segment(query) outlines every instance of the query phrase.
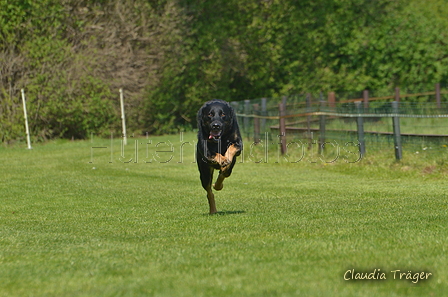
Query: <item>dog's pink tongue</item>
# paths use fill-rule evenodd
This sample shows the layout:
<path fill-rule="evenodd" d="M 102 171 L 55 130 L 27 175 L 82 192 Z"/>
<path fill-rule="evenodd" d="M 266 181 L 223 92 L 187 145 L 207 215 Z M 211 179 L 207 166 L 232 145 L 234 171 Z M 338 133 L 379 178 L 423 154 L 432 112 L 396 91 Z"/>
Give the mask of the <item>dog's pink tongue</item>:
<path fill-rule="evenodd" d="M 219 137 L 220 133 L 221 132 L 217 131 L 219 132 L 211 131 L 209 137 L 209 139 L 212 139 L 216 137 Z"/>

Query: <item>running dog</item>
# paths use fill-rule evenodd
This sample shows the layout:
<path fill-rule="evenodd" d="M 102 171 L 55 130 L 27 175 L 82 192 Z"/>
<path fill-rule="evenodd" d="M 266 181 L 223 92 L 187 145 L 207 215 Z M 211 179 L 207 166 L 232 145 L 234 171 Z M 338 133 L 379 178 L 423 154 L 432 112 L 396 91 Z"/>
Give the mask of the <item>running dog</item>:
<path fill-rule="evenodd" d="M 226 101 L 216 99 L 207 102 L 200 108 L 197 115 L 198 129 L 198 137 L 196 158 L 202 184 L 202 187 L 206 190 L 211 214 L 217 213 L 212 187 L 217 191 L 222 190 L 224 179 L 230 176 L 236 161 L 236 157 L 239 156 L 243 148 L 243 144 L 234 110 Z M 219 174 L 215 184 L 212 185 L 213 174 L 214 170 L 219 170 Z"/>

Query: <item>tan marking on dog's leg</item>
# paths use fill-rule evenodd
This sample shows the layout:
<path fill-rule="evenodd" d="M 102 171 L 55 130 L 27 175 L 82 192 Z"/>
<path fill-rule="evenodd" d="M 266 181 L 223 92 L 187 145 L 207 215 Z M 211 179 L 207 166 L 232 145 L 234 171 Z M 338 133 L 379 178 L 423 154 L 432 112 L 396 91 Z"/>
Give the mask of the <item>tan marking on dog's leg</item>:
<path fill-rule="evenodd" d="M 234 144 L 233 144 L 229 146 L 225 154 L 225 156 L 231 163 L 235 155 L 238 151 L 238 150 Z"/>
<path fill-rule="evenodd" d="M 214 195 L 211 189 L 207 190 L 207 197 L 209 204 L 210 210 L 210 214 L 214 214 L 217 213 L 216 205 L 215 202 Z"/>
<path fill-rule="evenodd" d="M 229 162 L 225 165 L 221 167 L 221 171 L 226 171 L 231 164 L 235 155 L 238 151 L 238 150 L 233 143 L 232 145 L 229 146 L 225 154 L 225 156 L 228 160 Z"/>
<path fill-rule="evenodd" d="M 213 188 L 218 191 L 222 190 L 223 186 L 223 182 L 225 178 L 225 177 L 221 172 L 218 176 L 216 183 L 213 186 Z"/>
<path fill-rule="evenodd" d="M 226 166 L 231 163 L 231 160 L 230 160 L 226 157 L 222 155 L 217 153 L 214 157 L 213 160 L 217 163 L 222 167 Z"/>

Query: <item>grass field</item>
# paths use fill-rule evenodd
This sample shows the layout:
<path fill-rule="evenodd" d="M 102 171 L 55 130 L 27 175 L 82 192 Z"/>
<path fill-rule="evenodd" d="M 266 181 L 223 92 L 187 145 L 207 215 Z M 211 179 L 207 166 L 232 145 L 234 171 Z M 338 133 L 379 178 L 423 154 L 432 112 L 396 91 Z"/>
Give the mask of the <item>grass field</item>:
<path fill-rule="evenodd" d="M 389 161 L 384 161 L 382 156 L 368 156 L 356 163 L 347 163 L 343 157 L 332 163 L 303 161 L 296 163 L 284 162 L 273 148 L 268 159 L 248 155 L 250 146 L 246 146 L 244 163 L 237 164 L 231 177 L 225 181 L 223 190 L 215 194 L 219 215 L 209 216 L 205 191 L 201 188 L 194 158 L 194 134 L 185 134 L 181 140 L 178 136 L 153 137 L 149 139 L 130 139 L 123 153 L 118 140 L 97 139 L 75 142 L 59 141 L 36 145 L 30 151 L 23 146 L 0 147 L 1 176 L 0 233 L 0 296 L 444 296 L 448 290 L 448 213 L 447 164 L 443 163 L 444 156 L 405 155 L 401 163 L 394 162 L 392 150 L 388 155 Z M 352 276 L 362 273 L 380 278 L 382 272 L 386 280 L 351 280 Z M 427 279 L 414 279 L 419 272 L 431 273 Z"/>

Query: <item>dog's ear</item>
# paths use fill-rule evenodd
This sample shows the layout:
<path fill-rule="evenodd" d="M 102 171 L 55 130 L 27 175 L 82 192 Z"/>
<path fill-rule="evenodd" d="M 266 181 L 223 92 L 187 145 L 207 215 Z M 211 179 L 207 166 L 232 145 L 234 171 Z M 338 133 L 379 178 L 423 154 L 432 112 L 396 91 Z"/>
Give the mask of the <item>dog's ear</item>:
<path fill-rule="evenodd" d="M 201 131 L 203 130 L 204 116 L 205 112 L 206 114 L 206 109 L 207 109 L 206 105 L 204 105 L 198 110 L 197 119 L 197 124 L 199 131 Z"/>

